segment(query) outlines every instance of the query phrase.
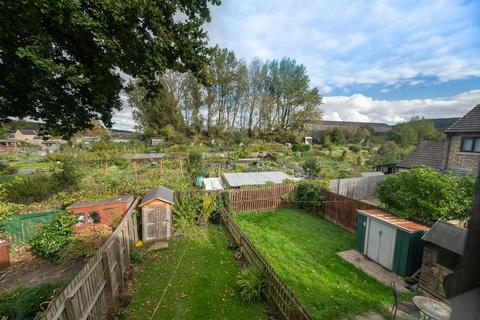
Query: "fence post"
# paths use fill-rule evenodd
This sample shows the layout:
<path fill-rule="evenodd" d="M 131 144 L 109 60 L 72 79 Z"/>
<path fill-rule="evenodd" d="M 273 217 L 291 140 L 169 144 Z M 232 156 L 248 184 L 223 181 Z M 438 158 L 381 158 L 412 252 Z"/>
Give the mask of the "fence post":
<path fill-rule="evenodd" d="M 65 309 L 66 315 L 68 320 L 75 320 L 77 319 L 73 304 L 72 299 L 73 301 L 73 297 L 71 296 L 70 296 L 66 298 L 65 303 Z"/>
<path fill-rule="evenodd" d="M 112 278 L 110 267 L 110 260 L 109 256 L 108 251 L 103 251 L 102 254 L 102 265 L 104 273 L 104 278 L 106 282 L 105 291 L 106 289 L 108 304 L 112 306 L 114 299 L 113 294 L 112 281 L 111 276 Z"/>

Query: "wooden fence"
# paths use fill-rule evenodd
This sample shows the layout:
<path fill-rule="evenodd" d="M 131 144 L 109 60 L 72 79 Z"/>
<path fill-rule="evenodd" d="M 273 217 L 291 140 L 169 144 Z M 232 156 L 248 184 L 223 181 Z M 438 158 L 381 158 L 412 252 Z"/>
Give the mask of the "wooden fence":
<path fill-rule="evenodd" d="M 50 303 L 43 315 L 43 319 L 50 320 L 58 320 L 105 319 L 115 305 L 115 298 L 124 288 L 126 275 L 130 265 L 130 253 L 138 239 L 137 219 L 135 209 L 139 200 L 138 197 L 128 210 L 118 227 L 83 268 L 56 299 Z"/>
<path fill-rule="evenodd" d="M 229 190 L 230 209 L 237 212 L 244 211 L 260 211 L 273 210 L 290 206 L 292 204 L 281 198 L 294 190 L 294 185 L 290 184 L 280 184 L 275 186 L 250 189 L 235 189 Z"/>
<path fill-rule="evenodd" d="M 225 226 L 241 249 L 244 256 L 251 265 L 262 268 L 266 270 L 266 282 L 267 294 L 269 297 L 275 304 L 283 316 L 288 320 L 311 320 L 313 319 L 307 311 L 303 307 L 284 282 L 279 277 L 271 266 L 257 250 L 251 242 L 240 229 L 239 227 L 231 217 L 227 211 L 223 210 L 221 212 L 222 220 Z"/>
<path fill-rule="evenodd" d="M 376 194 L 376 190 L 378 183 L 384 180 L 387 176 L 383 176 L 361 177 L 342 179 L 335 179 L 330 181 L 329 190 L 334 193 L 349 197 L 355 199 L 363 199 L 374 196 Z"/>
<path fill-rule="evenodd" d="M 321 209 L 326 219 L 345 229 L 354 233 L 356 232 L 357 218 L 357 209 L 378 209 L 385 210 L 381 208 L 363 201 L 326 191 L 326 197 Z"/>

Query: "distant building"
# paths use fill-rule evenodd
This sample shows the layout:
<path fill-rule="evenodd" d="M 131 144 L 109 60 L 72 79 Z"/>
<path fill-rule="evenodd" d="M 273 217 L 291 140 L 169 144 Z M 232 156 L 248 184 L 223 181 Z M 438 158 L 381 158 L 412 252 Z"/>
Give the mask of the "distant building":
<path fill-rule="evenodd" d="M 385 123 L 361 122 L 334 121 L 333 121 L 320 121 L 316 122 L 312 122 L 304 124 L 304 130 L 309 133 L 313 138 L 318 139 L 326 132 L 329 130 L 336 128 L 345 129 L 343 130 L 354 128 L 368 128 L 375 135 L 383 135 L 391 131 L 392 128 L 393 127 Z"/>
<path fill-rule="evenodd" d="M 467 173 L 478 173 L 480 165 L 480 105 L 477 105 L 465 115 L 453 123 L 450 127 L 445 130 L 447 137 L 447 141 L 437 141 L 427 140 L 420 143 L 413 152 L 400 162 L 397 166 L 400 169 L 409 169 L 418 165 L 424 165 L 439 171 L 449 171 L 462 174 Z"/>
<path fill-rule="evenodd" d="M 37 131 L 32 129 L 19 129 L 15 131 L 14 135 L 14 139 L 18 140 L 19 141 L 26 141 L 32 143 L 34 143 L 34 140 L 39 138 L 38 135 Z"/>

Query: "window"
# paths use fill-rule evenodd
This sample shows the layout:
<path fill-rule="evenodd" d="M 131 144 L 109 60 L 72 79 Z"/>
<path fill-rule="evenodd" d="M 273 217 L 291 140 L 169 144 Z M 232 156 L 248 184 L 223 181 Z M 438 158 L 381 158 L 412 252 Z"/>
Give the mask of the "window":
<path fill-rule="evenodd" d="M 91 211 L 93 212 L 89 212 L 89 222 L 93 224 L 99 224 L 100 222 L 100 215 L 98 211 Z"/>
<path fill-rule="evenodd" d="M 463 138 L 462 139 L 461 148 L 461 152 L 471 152 L 480 153 L 480 137 L 465 137 Z"/>

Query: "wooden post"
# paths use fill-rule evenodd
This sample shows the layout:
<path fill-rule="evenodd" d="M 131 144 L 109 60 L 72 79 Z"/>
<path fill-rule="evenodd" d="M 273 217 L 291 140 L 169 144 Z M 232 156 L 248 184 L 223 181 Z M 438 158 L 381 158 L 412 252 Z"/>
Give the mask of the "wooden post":
<path fill-rule="evenodd" d="M 110 267 L 110 261 L 109 256 L 107 251 L 103 251 L 102 254 L 102 266 L 104 273 L 104 278 L 106 282 L 105 291 L 106 289 L 107 295 L 107 299 L 109 304 L 112 305 L 114 301 L 112 283 Z"/>

